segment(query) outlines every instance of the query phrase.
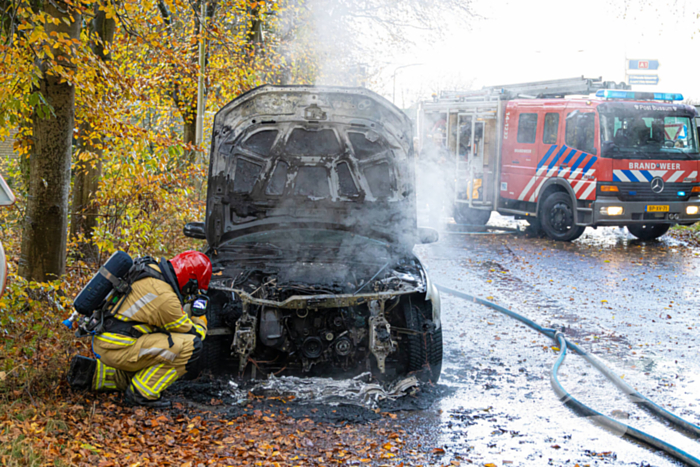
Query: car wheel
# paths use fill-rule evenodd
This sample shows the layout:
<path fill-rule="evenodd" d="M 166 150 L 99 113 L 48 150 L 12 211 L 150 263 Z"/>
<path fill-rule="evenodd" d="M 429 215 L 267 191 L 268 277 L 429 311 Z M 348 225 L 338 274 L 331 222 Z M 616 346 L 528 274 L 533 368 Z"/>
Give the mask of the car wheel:
<path fill-rule="evenodd" d="M 572 204 L 570 196 L 566 193 L 560 192 L 555 192 L 547 197 L 542 204 L 539 217 L 543 231 L 549 238 L 559 241 L 572 241 L 580 237 L 585 230 L 585 226 L 576 226 L 574 223 L 574 208 Z"/>
<path fill-rule="evenodd" d="M 670 228 L 670 224 L 634 224 L 630 225 L 626 225 L 629 232 L 640 240 L 647 241 L 656 239 L 661 236 L 665 234 Z"/>
<path fill-rule="evenodd" d="M 424 381 L 437 382 L 441 372 L 443 353 L 442 328 L 433 329 L 434 325 L 432 320 L 425 318 L 421 309 L 415 306 L 408 306 L 405 311 L 407 328 L 418 333 L 408 335 L 406 340 L 407 344 L 404 350 L 407 352 L 408 364 L 408 373 L 416 372 L 419 378 Z"/>
<path fill-rule="evenodd" d="M 454 207 L 454 213 L 453 213 L 455 221 L 460 224 L 483 226 L 487 224 L 491 215 L 491 211 L 487 210 L 471 208 L 467 205 L 461 204 L 456 204 Z"/>

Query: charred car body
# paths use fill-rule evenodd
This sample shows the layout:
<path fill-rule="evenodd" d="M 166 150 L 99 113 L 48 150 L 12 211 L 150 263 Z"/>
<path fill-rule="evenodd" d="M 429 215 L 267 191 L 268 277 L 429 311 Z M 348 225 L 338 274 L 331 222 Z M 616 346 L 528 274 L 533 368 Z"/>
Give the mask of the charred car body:
<path fill-rule="evenodd" d="M 353 374 L 369 370 L 382 379 L 416 372 L 433 381 L 439 377 L 442 359 L 442 340 L 439 295 L 419 260 L 412 254 L 414 243 L 436 241 L 436 233 L 417 228 L 411 123 L 406 116 L 389 102 L 366 89 L 292 86 L 288 87 L 262 86 L 239 97 L 217 113 L 213 130 L 205 223 L 188 223 L 185 235 L 206 239 L 214 271 L 210 287 L 209 330 L 199 367 L 260 377 L 270 373 Z"/>

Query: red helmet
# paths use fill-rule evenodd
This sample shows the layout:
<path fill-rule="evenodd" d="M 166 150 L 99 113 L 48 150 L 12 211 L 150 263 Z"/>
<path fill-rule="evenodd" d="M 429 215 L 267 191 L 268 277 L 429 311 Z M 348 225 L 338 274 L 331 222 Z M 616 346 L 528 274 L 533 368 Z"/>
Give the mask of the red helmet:
<path fill-rule="evenodd" d="M 176 274 L 179 286 L 181 290 L 192 280 L 197 282 L 196 288 L 206 290 L 207 291 L 212 274 L 212 268 L 211 263 L 208 257 L 202 253 L 197 251 L 186 251 L 176 256 L 170 260 Z"/>

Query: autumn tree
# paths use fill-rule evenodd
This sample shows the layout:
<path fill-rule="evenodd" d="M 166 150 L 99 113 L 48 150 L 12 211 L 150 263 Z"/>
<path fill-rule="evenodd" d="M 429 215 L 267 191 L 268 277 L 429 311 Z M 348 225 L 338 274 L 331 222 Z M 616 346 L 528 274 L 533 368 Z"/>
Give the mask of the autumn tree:
<path fill-rule="evenodd" d="M 24 91 L 24 95 L 14 95 L 15 111 L 29 108 L 32 138 L 29 156 L 30 177 L 22 238 L 22 252 L 20 262 L 20 274 L 29 279 L 41 281 L 61 276 L 64 272 L 67 231 L 67 222 L 74 120 L 75 82 L 82 16 L 82 4 L 66 1 L 46 1 L 40 2 L 2 2 L 4 64 L 17 75 L 9 77 L 16 91 Z"/>
<path fill-rule="evenodd" d="M 94 229 L 97 225 L 98 207 L 95 202 L 95 195 L 99 187 L 102 170 L 104 147 L 104 133 L 95 130 L 99 113 L 93 112 L 86 112 L 85 118 L 79 128 L 79 148 L 74 171 L 75 175 L 72 195 L 71 238 L 82 235 L 81 248 L 83 254 L 88 253 L 94 257 L 96 252 L 90 240 Z M 111 59 L 111 48 L 116 28 L 114 5 L 108 3 L 104 4 L 97 3 L 94 7 L 94 17 L 89 23 L 90 27 L 87 40 L 93 53 L 98 60 L 105 63 Z M 96 92 L 100 95 L 93 96 L 96 105 L 108 104 L 103 95 L 104 91 L 99 85 Z"/>
<path fill-rule="evenodd" d="M 28 154 L 30 178 L 27 194 L 21 273 L 31 279 L 41 280 L 62 275 L 65 259 L 71 153 L 75 155 L 71 234 L 80 243 L 95 246 L 81 249 L 82 258 L 118 248 L 158 248 L 167 243 L 160 235 L 176 235 L 181 216 L 196 209 L 189 174 L 205 180 L 206 162 L 185 156 L 195 149 L 196 97 L 198 74 L 205 73 L 206 109 L 215 111 L 243 92 L 265 83 L 287 84 L 325 82 L 335 84 L 360 84 L 355 76 L 365 73 L 368 30 L 382 41 L 402 41 L 408 28 L 436 26 L 438 9 L 426 0 L 350 2 L 346 0 L 270 1 L 236 0 L 66 0 L 62 3 L 26 1 L 1 2 L 3 34 L 0 83 L 0 122 L 27 128 L 19 136 L 20 149 Z M 199 41 L 206 43 L 206 67 L 202 71 L 196 57 Z M 449 0 L 449 4 L 468 12 L 468 3 Z M 209 123 L 213 113 L 204 114 Z"/>

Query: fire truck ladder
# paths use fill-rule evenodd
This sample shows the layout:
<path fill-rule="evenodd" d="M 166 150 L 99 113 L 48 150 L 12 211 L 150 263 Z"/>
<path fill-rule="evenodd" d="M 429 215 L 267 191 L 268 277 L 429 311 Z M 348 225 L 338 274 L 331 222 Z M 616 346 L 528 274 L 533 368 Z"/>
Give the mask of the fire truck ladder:
<path fill-rule="evenodd" d="M 442 91 L 436 101 L 446 103 L 452 101 L 506 100 L 520 98 L 561 98 L 572 95 L 582 95 L 586 96 L 602 89 L 613 89 L 630 90 L 631 86 L 623 82 L 604 81 L 600 78 L 586 78 L 582 77 L 515 84 L 484 87 L 480 90 L 468 91 Z"/>

